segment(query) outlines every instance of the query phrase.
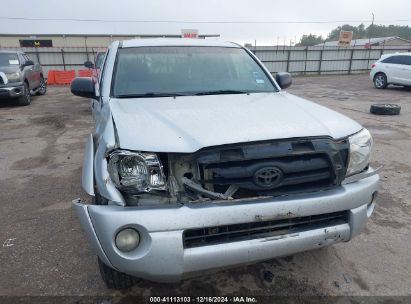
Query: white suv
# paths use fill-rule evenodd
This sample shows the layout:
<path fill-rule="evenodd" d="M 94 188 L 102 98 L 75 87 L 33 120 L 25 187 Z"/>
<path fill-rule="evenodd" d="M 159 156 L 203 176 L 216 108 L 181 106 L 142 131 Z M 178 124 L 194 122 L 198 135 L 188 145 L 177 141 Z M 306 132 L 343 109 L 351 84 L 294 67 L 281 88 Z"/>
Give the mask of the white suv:
<path fill-rule="evenodd" d="M 411 86 L 411 53 L 398 53 L 396 54 L 390 54 L 382 55 L 378 61 L 372 65 L 370 76 L 373 81 L 376 88 L 379 89 L 384 89 L 390 84 L 400 85 L 407 86 Z"/>

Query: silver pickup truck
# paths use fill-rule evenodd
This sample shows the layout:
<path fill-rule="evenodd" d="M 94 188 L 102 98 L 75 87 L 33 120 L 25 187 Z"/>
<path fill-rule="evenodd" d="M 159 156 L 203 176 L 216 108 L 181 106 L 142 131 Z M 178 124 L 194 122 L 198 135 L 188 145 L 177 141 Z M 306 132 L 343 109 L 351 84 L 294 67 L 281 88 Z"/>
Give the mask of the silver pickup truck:
<path fill-rule="evenodd" d="M 94 198 L 92 204 L 75 199 L 74 204 L 79 218 L 97 253 L 101 274 L 108 287 L 123 288 L 131 286 L 134 277 L 163 282 L 172 282 L 209 271 L 271 259 L 350 240 L 362 231 L 374 209 L 379 180 L 377 172 L 368 165 L 373 141 L 369 131 L 347 117 L 316 104 L 289 94 L 283 90 L 292 83 L 289 73 L 278 73 L 274 78 L 250 51 L 234 43 L 185 39 L 142 39 L 112 42 L 107 52 L 97 84 L 90 78 L 76 78 L 70 86 L 73 94 L 91 99 L 95 127 L 87 142 L 83 166 L 82 186 Z"/>
<path fill-rule="evenodd" d="M 29 105 L 31 102 L 31 95 L 34 94 L 43 95 L 47 92 L 46 83 L 41 66 L 33 62 L 24 52 L 18 51 L 4 51 L 0 50 L 0 99 L 17 99 L 18 105 Z"/>

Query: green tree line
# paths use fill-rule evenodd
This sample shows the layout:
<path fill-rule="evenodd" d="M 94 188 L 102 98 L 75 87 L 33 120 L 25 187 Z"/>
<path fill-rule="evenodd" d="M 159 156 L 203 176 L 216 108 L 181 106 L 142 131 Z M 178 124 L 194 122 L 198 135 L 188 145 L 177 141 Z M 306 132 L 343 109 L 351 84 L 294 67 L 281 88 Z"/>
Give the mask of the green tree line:
<path fill-rule="evenodd" d="M 353 39 L 359 39 L 372 37 L 373 38 L 383 37 L 396 36 L 400 37 L 404 39 L 411 40 L 411 27 L 407 26 L 393 25 L 384 26 L 386 25 L 370 25 L 366 28 L 364 24 L 357 26 L 346 24 L 333 29 L 327 36 L 325 40 L 321 35 L 319 36 L 313 34 L 303 35 L 299 42 L 296 46 L 312 46 L 321 43 L 325 41 L 335 41 L 339 39 L 340 31 L 353 31 Z"/>

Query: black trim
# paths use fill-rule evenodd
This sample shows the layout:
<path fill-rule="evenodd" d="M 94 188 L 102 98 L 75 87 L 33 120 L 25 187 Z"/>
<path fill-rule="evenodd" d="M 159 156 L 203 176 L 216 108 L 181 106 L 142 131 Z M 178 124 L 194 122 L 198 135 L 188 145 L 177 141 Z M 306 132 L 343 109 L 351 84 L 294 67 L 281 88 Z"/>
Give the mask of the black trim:
<path fill-rule="evenodd" d="M 273 238 L 296 233 L 348 223 L 349 215 L 349 211 L 341 211 L 332 213 L 299 217 L 276 219 L 265 221 L 258 221 L 243 223 L 215 226 L 190 229 L 183 231 L 183 244 L 184 248 L 193 248 L 242 241 L 264 238 Z"/>
<path fill-rule="evenodd" d="M 340 186 L 345 177 L 348 164 L 349 145 L 348 140 L 337 141 L 327 138 L 306 138 L 304 139 L 291 139 L 258 143 L 251 143 L 220 146 L 203 149 L 193 154 L 193 158 L 196 160 L 200 176 L 200 182 L 207 188 L 206 184 L 213 185 L 212 191 L 223 193 L 227 190 L 229 185 L 237 185 L 240 189 L 233 195 L 234 199 L 263 196 L 274 196 L 313 192 L 332 189 Z M 272 167 L 279 168 L 283 174 L 281 181 L 278 185 L 266 188 L 259 187 L 253 179 L 256 171 L 263 168 L 270 168 Z"/>

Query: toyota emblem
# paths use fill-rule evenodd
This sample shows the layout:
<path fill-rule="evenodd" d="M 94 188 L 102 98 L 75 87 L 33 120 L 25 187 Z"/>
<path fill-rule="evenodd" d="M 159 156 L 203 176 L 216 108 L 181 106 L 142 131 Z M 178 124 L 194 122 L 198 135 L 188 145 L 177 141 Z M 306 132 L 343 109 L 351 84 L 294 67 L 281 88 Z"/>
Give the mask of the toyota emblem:
<path fill-rule="evenodd" d="M 283 178 L 283 173 L 279 168 L 275 167 L 265 167 L 258 170 L 254 173 L 254 182 L 257 186 L 270 189 L 275 187 L 277 186 L 282 182 Z"/>

